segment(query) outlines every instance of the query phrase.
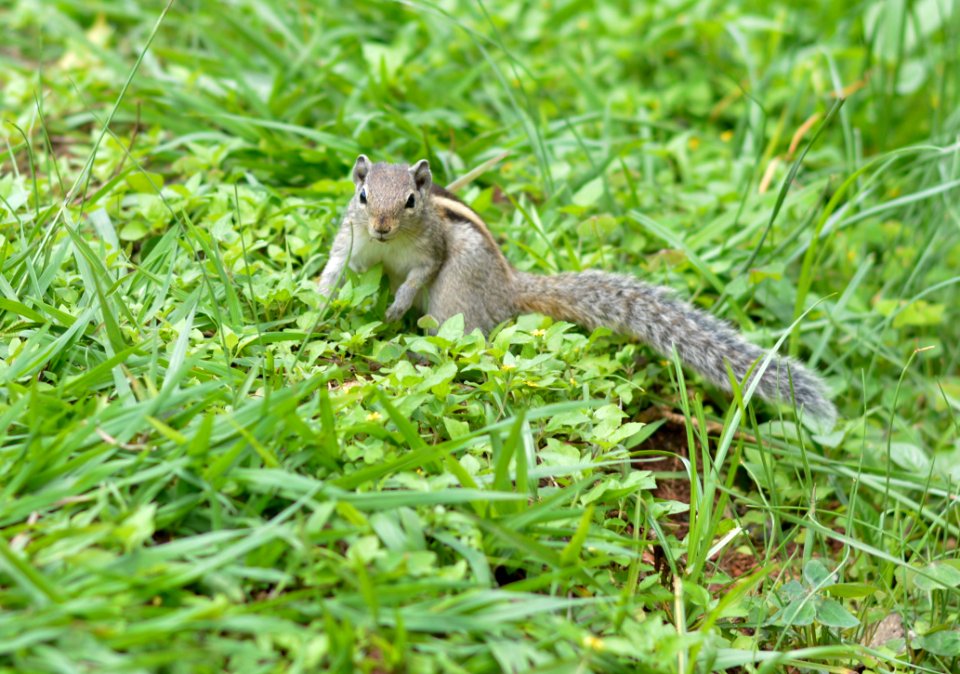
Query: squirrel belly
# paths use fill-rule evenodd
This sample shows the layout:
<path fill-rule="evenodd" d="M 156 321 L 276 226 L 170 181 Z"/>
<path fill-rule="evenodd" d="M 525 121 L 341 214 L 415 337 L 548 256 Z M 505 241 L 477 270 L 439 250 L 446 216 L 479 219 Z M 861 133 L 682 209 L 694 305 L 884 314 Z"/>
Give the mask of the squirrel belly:
<path fill-rule="evenodd" d="M 603 326 L 646 343 L 661 355 L 669 357 L 674 347 L 682 362 L 719 387 L 730 391 L 726 362 L 741 382 L 753 365 L 767 354 L 764 350 L 746 340 L 727 323 L 675 297 L 670 289 L 649 284 L 624 275 L 589 270 L 581 272 L 543 276 L 518 272 L 515 276 L 515 302 L 519 313 L 535 312 L 593 329 Z M 790 403 L 794 401 L 824 429 L 832 428 L 836 421 L 836 410 L 825 394 L 825 387 L 818 377 L 792 358 L 774 357 L 761 378 L 757 389 L 762 398 Z"/>

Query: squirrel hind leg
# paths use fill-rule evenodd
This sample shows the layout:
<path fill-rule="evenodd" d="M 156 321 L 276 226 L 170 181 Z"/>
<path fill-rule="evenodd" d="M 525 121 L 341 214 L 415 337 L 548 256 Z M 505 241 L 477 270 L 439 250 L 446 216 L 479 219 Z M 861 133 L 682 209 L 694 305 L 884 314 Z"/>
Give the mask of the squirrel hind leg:
<path fill-rule="evenodd" d="M 508 286 L 509 281 L 461 256 L 453 256 L 441 269 L 430 289 L 427 311 L 441 324 L 453 315 L 462 314 L 464 318 L 464 333 L 468 334 L 478 327 L 485 335 L 501 323 L 515 316 L 512 288 Z"/>
<path fill-rule="evenodd" d="M 487 311 L 484 306 L 455 301 L 451 302 L 436 302 L 431 297 L 428 313 L 441 325 L 448 319 L 459 314 L 463 316 L 464 322 L 464 335 L 470 334 L 477 328 L 486 336 L 501 323 L 511 318 L 514 315 Z"/>
<path fill-rule="evenodd" d="M 482 305 L 470 302 L 469 298 L 450 292 L 443 292 L 443 287 L 435 285 L 430 294 L 429 301 L 427 307 L 427 313 L 442 324 L 451 317 L 461 314 L 464 319 L 464 334 L 468 334 L 478 327 L 485 335 L 496 325 L 485 312 Z"/>

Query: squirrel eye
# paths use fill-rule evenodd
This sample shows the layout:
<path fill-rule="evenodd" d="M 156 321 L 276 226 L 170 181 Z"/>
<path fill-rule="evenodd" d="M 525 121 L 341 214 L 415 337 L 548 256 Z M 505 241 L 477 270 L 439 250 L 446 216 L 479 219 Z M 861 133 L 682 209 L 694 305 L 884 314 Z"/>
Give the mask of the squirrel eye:
<path fill-rule="evenodd" d="M 406 202 L 406 208 L 414 208 L 415 204 L 415 196 L 412 192 L 408 198 Z"/>
<path fill-rule="evenodd" d="M 359 200 L 361 204 L 366 204 L 367 202 L 367 198 L 365 188 L 361 188 L 359 195 Z"/>

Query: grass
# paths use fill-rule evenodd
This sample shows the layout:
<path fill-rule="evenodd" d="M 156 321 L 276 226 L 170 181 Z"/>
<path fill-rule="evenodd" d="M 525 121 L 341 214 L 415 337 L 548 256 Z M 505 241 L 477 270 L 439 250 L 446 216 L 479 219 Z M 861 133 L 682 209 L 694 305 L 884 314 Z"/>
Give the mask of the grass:
<path fill-rule="evenodd" d="M 0 672 L 624 671 L 955 671 L 960 664 L 957 483 L 960 478 L 960 278 L 959 7 L 954 0 L 916 2 L 664 4 L 557 2 L 408 3 L 158 2 L 20 2 L 0 14 L 0 225 Z M 314 285 L 351 187 L 347 172 L 359 151 L 381 160 L 429 159 L 440 184 L 486 166 L 458 193 L 485 217 L 514 265 L 539 272 L 602 267 L 669 285 L 766 345 L 797 356 L 824 374 L 843 417 L 835 433 L 812 436 L 788 411 L 727 396 L 629 340 L 534 316 L 520 317 L 485 339 L 450 320 L 433 336 L 411 316 L 398 326 L 381 321 L 389 299 L 378 270 L 350 279 L 337 301 L 325 306 Z"/>

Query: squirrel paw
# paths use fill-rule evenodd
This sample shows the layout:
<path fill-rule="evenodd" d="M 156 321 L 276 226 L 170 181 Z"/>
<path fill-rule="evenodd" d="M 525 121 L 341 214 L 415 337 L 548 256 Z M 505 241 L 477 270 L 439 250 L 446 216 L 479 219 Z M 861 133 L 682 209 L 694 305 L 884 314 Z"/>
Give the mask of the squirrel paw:
<path fill-rule="evenodd" d="M 385 317 L 388 322 L 395 322 L 400 320 L 406 312 L 407 308 L 393 304 L 387 309 Z"/>

